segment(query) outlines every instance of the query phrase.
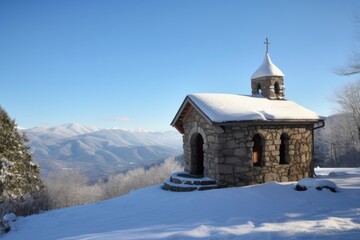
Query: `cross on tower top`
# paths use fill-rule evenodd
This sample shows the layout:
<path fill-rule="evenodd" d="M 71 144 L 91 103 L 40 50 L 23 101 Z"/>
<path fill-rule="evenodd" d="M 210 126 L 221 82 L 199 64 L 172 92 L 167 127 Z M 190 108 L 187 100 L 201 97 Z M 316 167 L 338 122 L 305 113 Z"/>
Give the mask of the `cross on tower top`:
<path fill-rule="evenodd" d="M 266 44 L 266 53 L 268 53 L 268 47 L 270 43 L 268 40 L 267 36 L 266 39 L 267 40 L 263 43 Z"/>

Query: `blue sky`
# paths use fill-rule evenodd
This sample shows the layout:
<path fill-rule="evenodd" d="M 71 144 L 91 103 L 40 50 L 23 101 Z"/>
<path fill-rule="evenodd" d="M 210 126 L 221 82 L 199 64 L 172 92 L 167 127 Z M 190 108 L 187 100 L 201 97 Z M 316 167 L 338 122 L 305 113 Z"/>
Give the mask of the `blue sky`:
<path fill-rule="evenodd" d="M 274 1 L 181 0 L 165 1 L 135 0 L 128 1 L 94 0 L 30 1 L 0 0 L 0 103 L 17 122 L 19 126 L 28 128 L 43 125 L 56 125 L 73 122 L 100 127 L 141 128 L 160 130 L 171 130 L 170 123 L 187 94 L 205 92 L 251 94 L 250 77 L 263 61 L 265 50 L 264 41 L 267 36 L 270 41 L 269 51 L 272 61 L 285 73 L 286 97 L 322 115 L 326 116 L 335 112 L 331 98 L 335 91 L 352 79 L 334 75 L 333 69 L 345 64 L 352 50 L 357 46 L 356 34 L 358 25 L 354 22 L 354 15 L 360 11 L 360 0 Z"/>

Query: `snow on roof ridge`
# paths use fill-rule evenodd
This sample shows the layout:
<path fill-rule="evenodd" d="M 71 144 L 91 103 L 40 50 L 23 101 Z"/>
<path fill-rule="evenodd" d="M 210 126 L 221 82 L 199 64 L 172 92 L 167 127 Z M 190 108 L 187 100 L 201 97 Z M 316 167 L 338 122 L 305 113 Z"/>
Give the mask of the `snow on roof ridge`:
<path fill-rule="evenodd" d="M 221 123 L 219 122 L 245 121 L 294 120 L 308 120 L 317 121 L 321 118 L 314 112 L 301 106 L 294 102 L 287 100 L 270 100 L 264 97 L 235 94 L 223 94 L 200 93 L 196 94 L 189 94 L 188 96 L 195 105 L 213 122 Z"/>
<path fill-rule="evenodd" d="M 271 76 L 280 76 L 284 77 L 284 75 L 282 71 L 275 65 L 272 62 L 268 53 L 266 53 L 265 56 L 264 60 L 261 66 L 255 71 L 251 77 L 251 79 L 255 79 L 260 77 Z"/>

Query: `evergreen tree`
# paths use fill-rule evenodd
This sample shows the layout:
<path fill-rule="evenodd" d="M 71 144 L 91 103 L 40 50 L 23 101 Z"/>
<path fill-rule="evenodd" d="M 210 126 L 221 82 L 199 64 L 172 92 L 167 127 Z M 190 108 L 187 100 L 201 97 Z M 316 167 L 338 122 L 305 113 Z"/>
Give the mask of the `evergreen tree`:
<path fill-rule="evenodd" d="M 5 110 L 0 106 L 0 203 L 5 201 L 23 198 L 27 196 L 35 194 L 40 191 L 43 187 L 39 174 L 39 167 L 33 163 L 32 158 L 29 152 L 29 147 L 24 145 L 28 141 L 25 135 L 19 133 L 15 121 L 10 118 Z"/>

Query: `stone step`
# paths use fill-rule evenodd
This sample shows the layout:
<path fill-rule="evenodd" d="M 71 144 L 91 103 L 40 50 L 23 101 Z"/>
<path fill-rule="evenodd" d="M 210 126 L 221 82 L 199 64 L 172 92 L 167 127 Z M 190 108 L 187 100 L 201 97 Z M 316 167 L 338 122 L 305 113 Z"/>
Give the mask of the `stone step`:
<path fill-rule="evenodd" d="M 181 184 L 177 184 L 173 183 L 168 180 L 165 180 L 162 187 L 165 191 L 166 190 L 177 192 L 188 192 L 198 190 L 198 187 L 194 186 L 188 186 Z"/>
<path fill-rule="evenodd" d="M 216 185 L 216 181 L 212 180 L 195 180 L 189 179 L 191 180 L 185 180 L 181 179 L 171 176 L 170 179 L 171 182 L 179 184 L 196 185 L 201 185 L 205 186 L 208 185 Z"/>
<path fill-rule="evenodd" d="M 162 188 L 165 190 L 168 190 L 178 192 L 185 192 L 194 191 L 198 190 L 198 191 L 214 189 L 220 188 L 215 180 L 208 178 L 203 176 L 190 174 L 185 172 L 176 172 L 178 173 L 173 173 L 169 179 L 165 181 Z"/>
<path fill-rule="evenodd" d="M 206 185 L 208 186 L 193 185 L 177 184 L 173 183 L 168 180 L 165 180 L 163 186 L 161 187 L 165 190 L 167 190 L 177 192 L 183 192 L 198 191 L 202 191 L 206 190 L 217 189 L 221 187 L 217 185 Z"/>
<path fill-rule="evenodd" d="M 176 172 L 171 175 L 170 180 L 171 182 L 179 184 L 194 185 L 216 185 L 217 183 L 216 181 L 210 178 L 205 177 L 202 175 L 195 175 L 184 172 Z"/>

